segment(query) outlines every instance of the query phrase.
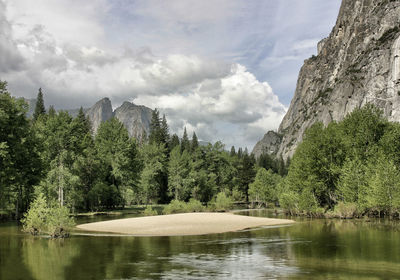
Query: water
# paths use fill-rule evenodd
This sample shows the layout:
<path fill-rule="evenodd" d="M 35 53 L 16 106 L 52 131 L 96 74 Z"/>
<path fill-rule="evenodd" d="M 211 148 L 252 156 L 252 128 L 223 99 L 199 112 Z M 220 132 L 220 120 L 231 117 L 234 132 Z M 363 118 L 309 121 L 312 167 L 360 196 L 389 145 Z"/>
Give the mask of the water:
<path fill-rule="evenodd" d="M 199 236 L 169 237 L 146 237 L 93 235 L 76 233 L 69 239 L 61 240 L 33 237 L 20 232 L 20 228 L 14 223 L 0 223 L 0 279 L 229 279 L 400 279 L 400 223 L 384 220 L 358 221 L 342 220 L 310 220 L 304 219 L 292 226 L 274 227 L 230 233 Z M 240 215 L 271 216 L 269 211 L 240 212 Z M 98 217 L 90 220 L 110 219 L 110 217 Z M 90 218 L 83 218 L 78 223 L 88 222 Z"/>

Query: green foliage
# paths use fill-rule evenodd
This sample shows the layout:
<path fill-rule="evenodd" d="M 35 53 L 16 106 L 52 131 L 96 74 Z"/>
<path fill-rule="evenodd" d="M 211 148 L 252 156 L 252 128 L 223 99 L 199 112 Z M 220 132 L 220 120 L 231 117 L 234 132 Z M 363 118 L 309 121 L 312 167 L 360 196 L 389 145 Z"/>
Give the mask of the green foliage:
<path fill-rule="evenodd" d="M 157 211 L 154 209 L 153 209 L 151 205 L 148 205 L 145 210 L 144 213 L 145 216 L 154 216 L 158 215 Z"/>
<path fill-rule="evenodd" d="M 41 116 L 43 116 L 47 113 L 46 112 L 44 104 L 42 89 L 40 87 L 39 90 L 37 97 L 35 109 L 33 115 L 33 120 L 37 121 L 36 120 Z"/>
<path fill-rule="evenodd" d="M 43 194 L 39 194 L 37 198 L 33 202 L 24 217 L 21 221 L 23 225 L 23 230 L 34 235 L 45 233 L 50 235 L 51 237 L 56 238 L 61 237 L 61 238 L 69 236 L 68 229 L 75 225 L 73 218 L 70 215 L 69 209 L 63 206 L 59 206 L 57 203 L 51 206 L 47 206 L 47 202 Z"/>
<path fill-rule="evenodd" d="M 205 207 L 203 206 L 201 202 L 195 199 L 191 198 L 186 204 L 185 207 L 185 211 L 188 212 L 201 212 L 205 211 Z"/>
<path fill-rule="evenodd" d="M 7 82 L 0 82 L 0 209 L 15 210 L 15 215 L 18 219 L 21 212 L 26 211 L 32 199 L 33 190 L 33 186 L 39 182 L 42 174 L 42 161 L 39 155 L 39 141 L 33 131 L 26 117 L 27 105 L 23 99 L 17 99 L 11 96 L 7 89 Z"/>
<path fill-rule="evenodd" d="M 178 200 L 172 200 L 163 210 L 163 214 L 169 214 L 184 213 L 197 212 L 201 212 L 205 211 L 206 208 L 203 206 L 201 202 L 193 198 L 186 202 Z"/>
<path fill-rule="evenodd" d="M 163 214 L 168 214 L 185 213 L 186 211 L 186 203 L 183 201 L 176 200 L 172 200 L 163 210 Z"/>
<path fill-rule="evenodd" d="M 24 216 L 24 217 L 21 221 L 23 225 L 23 230 L 32 234 L 33 235 L 37 235 L 46 230 L 46 219 L 48 215 L 48 209 L 46 200 L 43 194 L 41 194 L 32 202 L 28 211 Z"/>
<path fill-rule="evenodd" d="M 359 215 L 359 209 L 357 204 L 353 202 L 346 203 L 341 201 L 339 201 L 337 205 L 335 207 L 333 212 L 333 216 L 335 217 L 347 219 L 350 218 L 358 217 Z"/>
<path fill-rule="evenodd" d="M 226 192 L 219 192 L 210 204 L 210 208 L 215 211 L 222 212 L 228 211 L 228 210 L 232 209 L 233 203 L 233 202 L 232 198 L 231 198 L 224 193 Z"/>
<path fill-rule="evenodd" d="M 254 204 L 255 203 L 259 205 L 259 206 L 263 205 L 267 205 L 269 203 L 273 204 L 277 202 L 278 198 L 278 190 L 277 190 L 280 179 L 281 179 L 279 175 L 273 173 L 272 170 L 267 170 L 263 168 L 259 168 L 256 175 L 254 182 L 250 184 L 249 189 L 249 197 L 250 201 Z"/>
<path fill-rule="evenodd" d="M 279 202 L 281 206 L 290 209 L 294 209 L 309 215 L 313 215 L 330 210 L 329 215 L 334 215 L 346 218 L 350 216 L 360 215 L 364 213 L 392 215 L 396 215 L 399 211 L 400 175 L 399 171 L 400 155 L 400 128 L 398 124 L 390 123 L 382 116 L 382 112 L 372 105 L 367 105 L 361 109 L 356 109 L 339 123 L 334 122 L 325 127 L 320 122 L 311 127 L 306 133 L 303 141 L 298 147 L 290 165 L 289 172 L 279 196 Z"/>

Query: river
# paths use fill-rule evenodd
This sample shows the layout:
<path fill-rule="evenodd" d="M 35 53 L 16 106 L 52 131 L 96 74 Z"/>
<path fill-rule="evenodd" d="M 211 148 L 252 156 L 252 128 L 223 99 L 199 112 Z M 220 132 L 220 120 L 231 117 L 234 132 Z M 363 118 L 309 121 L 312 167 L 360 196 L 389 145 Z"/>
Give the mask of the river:
<path fill-rule="evenodd" d="M 96 235 L 76 232 L 69 239 L 57 240 L 41 237 L 34 237 L 24 234 L 16 223 L 0 223 L 0 279 L 155 279 L 400 279 L 400 225 L 399 221 L 379 220 L 349 220 L 297 219 L 297 223 L 290 226 L 273 227 L 229 233 L 199 236 L 163 237 L 145 237 Z M 247 211 L 239 214 L 269 217 L 276 217 L 271 211 L 263 210 Z M 97 217 L 93 218 L 81 218 L 76 222 L 81 223 L 109 219 L 115 217 Z"/>

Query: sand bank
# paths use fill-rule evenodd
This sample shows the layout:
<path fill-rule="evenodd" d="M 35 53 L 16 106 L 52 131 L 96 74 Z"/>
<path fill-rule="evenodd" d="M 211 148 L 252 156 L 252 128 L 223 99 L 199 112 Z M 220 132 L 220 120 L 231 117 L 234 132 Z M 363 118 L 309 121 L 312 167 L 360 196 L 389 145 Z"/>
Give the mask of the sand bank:
<path fill-rule="evenodd" d="M 294 223 L 294 221 L 285 219 L 279 219 L 265 218 L 236 215 L 229 213 L 186 213 L 180 214 L 154 216 L 111 220 L 112 221 L 97 222 L 78 225 L 77 228 L 88 231 L 115 233 L 126 234 L 141 236 L 165 236 L 188 235 L 198 235 L 229 232 L 264 226 L 281 225 Z"/>

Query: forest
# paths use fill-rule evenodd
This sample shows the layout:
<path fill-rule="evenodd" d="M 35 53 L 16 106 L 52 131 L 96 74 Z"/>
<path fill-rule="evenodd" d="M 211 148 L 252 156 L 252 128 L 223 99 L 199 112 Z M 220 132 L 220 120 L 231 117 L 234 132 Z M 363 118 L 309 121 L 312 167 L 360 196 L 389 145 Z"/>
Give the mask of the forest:
<path fill-rule="evenodd" d="M 27 105 L 23 99 L 12 97 L 8 91 L 6 82 L 0 82 L 0 210 L 18 219 L 26 212 L 34 199 L 40 197 L 50 204 L 65 207 L 74 213 L 120 208 L 135 205 L 173 204 L 192 201 L 205 206 L 210 204 L 223 195 L 232 201 L 253 207 L 281 207 L 290 214 L 324 217 L 336 217 L 347 218 L 368 215 L 399 217 L 400 206 L 400 124 L 387 121 L 380 110 L 370 104 L 355 110 L 339 122 L 332 122 L 326 126 L 318 122 L 307 130 L 293 157 L 285 162 L 282 158 L 275 159 L 266 153 L 256 159 L 246 150 L 232 148 L 228 152 L 222 142 L 200 146 L 195 132 L 190 140 L 185 129 L 182 138 L 175 134 L 170 135 L 166 116 L 160 117 L 158 110 L 154 110 L 151 122 L 150 133 L 144 142 L 129 137 L 122 123 L 114 118 L 101 124 L 96 134 L 92 133 L 90 121 L 81 109 L 74 119 L 65 111 L 57 111 L 52 107 L 45 110 L 42 91 L 38 93 L 38 99 L 32 119 L 27 117 Z"/>
<path fill-rule="evenodd" d="M 254 180 L 257 168 L 262 167 L 284 175 L 285 167 L 282 160 L 277 161 L 268 156 L 263 156 L 256 162 L 255 158 L 245 150 L 232 148 L 229 152 L 221 142 L 200 146 L 195 132 L 190 140 L 185 129 L 181 139 L 176 134 L 170 135 L 166 118 L 154 110 L 148 139 L 141 143 L 129 137 L 124 125 L 114 118 L 101 124 L 94 136 L 92 132 L 90 121 L 81 109 L 74 119 L 65 111 L 57 111 L 51 106 L 47 112 L 44 106 L 43 93 L 39 90 L 36 107 L 32 118 L 26 118 L 27 106 L 23 99 L 12 97 L 8 91 L 6 82 L 0 82 L 0 210 L 18 219 L 26 212 L 34 199 L 39 197 L 51 204 L 66 207 L 73 213 L 121 208 L 133 205 L 167 204 L 171 201 L 198 201 L 205 205 L 217 197 L 218 193 L 223 193 L 233 201 L 244 203 L 252 199 L 252 193 L 249 189 Z"/>

